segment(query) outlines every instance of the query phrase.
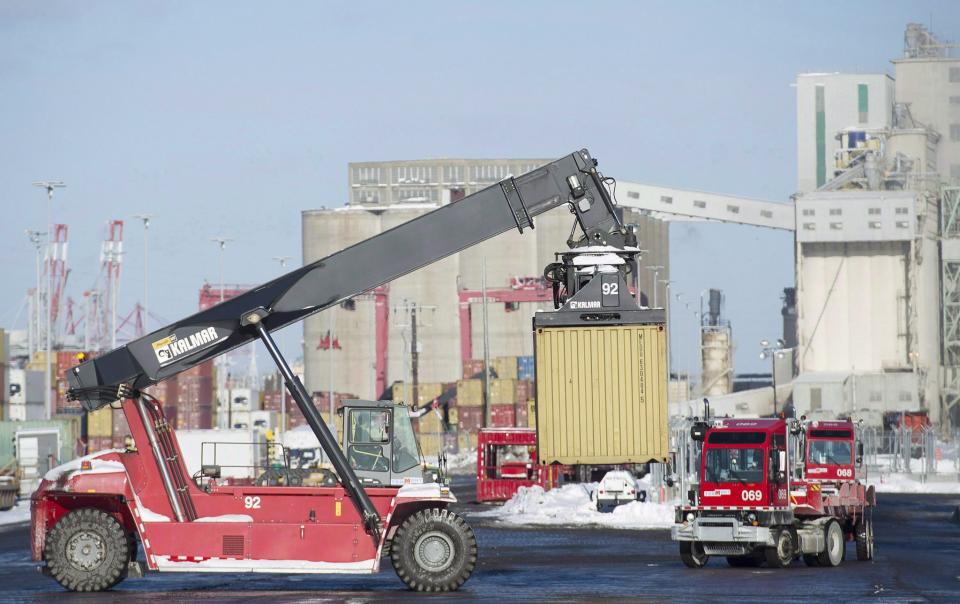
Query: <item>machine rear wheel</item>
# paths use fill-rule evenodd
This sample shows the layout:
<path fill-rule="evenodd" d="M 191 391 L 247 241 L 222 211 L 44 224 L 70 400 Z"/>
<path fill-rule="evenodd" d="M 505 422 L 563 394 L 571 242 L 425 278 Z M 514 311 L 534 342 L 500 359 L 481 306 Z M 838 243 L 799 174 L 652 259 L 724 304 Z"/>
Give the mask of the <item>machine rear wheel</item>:
<path fill-rule="evenodd" d="M 679 546 L 681 559 L 686 566 L 690 568 L 703 568 L 709 561 L 709 557 L 704 550 L 702 544 L 690 541 L 680 541 Z"/>
<path fill-rule="evenodd" d="M 872 520 L 867 518 L 862 518 L 856 525 L 854 530 L 856 542 L 857 558 L 860 561 L 869 561 L 874 559 L 874 540 Z"/>
<path fill-rule="evenodd" d="M 794 540 L 790 531 L 785 529 L 781 529 L 775 533 L 774 539 L 775 545 L 772 547 L 767 547 L 765 551 L 765 557 L 768 566 L 772 568 L 784 568 L 790 565 L 795 554 L 795 549 Z"/>
<path fill-rule="evenodd" d="M 475 567 L 477 558 L 477 543 L 473 531 L 461 517 L 447 509 L 429 508 L 417 512 L 406 519 L 397 530 L 391 542 L 390 554 L 396 573 L 410 589 L 417 591 L 454 591 L 469 579 Z"/>
<path fill-rule="evenodd" d="M 824 551 L 817 555 L 819 565 L 825 567 L 836 567 L 843 561 L 845 552 L 845 541 L 843 531 L 836 520 L 830 520 L 824 528 L 824 534 L 825 544 Z"/>
<path fill-rule="evenodd" d="M 125 579 L 130 559 L 131 545 L 124 530 L 114 517 L 100 510 L 92 508 L 84 508 L 70 512 L 62 518 L 47 535 L 44 554 L 51 576 L 69 591 L 102 591 L 110 588 Z"/>

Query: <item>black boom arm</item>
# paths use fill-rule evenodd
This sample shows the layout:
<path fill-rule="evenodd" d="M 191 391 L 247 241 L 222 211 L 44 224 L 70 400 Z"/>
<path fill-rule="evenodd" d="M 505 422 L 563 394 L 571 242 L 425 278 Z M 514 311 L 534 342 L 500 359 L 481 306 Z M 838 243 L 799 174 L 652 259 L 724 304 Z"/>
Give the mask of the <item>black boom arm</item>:
<path fill-rule="evenodd" d="M 70 396 L 91 411 L 136 392 L 258 338 L 258 329 L 245 320 L 254 311 L 268 333 L 514 228 L 534 228 L 533 217 L 568 203 L 583 234 L 576 245 L 622 245 L 630 236 L 618 218 L 594 159 L 583 149 L 516 178 L 512 177 L 282 276 L 231 299 L 172 324 L 69 370 Z"/>

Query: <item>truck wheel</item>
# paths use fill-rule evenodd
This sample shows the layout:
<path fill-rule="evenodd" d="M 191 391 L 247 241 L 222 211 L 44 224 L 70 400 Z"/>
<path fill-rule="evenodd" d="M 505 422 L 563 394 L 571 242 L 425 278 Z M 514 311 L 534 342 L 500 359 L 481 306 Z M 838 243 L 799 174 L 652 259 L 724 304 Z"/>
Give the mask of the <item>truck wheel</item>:
<path fill-rule="evenodd" d="M 460 516 L 446 509 L 428 508 L 417 512 L 406 519 L 397 530 L 392 540 L 390 551 L 391 560 L 398 575 L 409 588 L 416 591 L 455 591 L 471 576 L 477 561 L 477 543 L 473 531 Z"/>
<path fill-rule="evenodd" d="M 70 512 L 62 518 L 47 535 L 44 556 L 51 575 L 57 582 L 70 591 L 101 591 L 111 588 L 126 577 L 131 549 L 127 534 L 114 517 L 100 510 L 92 508 L 84 508 Z"/>
<path fill-rule="evenodd" d="M 863 518 L 856 525 L 854 530 L 856 543 L 857 557 L 858 561 L 869 561 L 874 559 L 874 539 L 872 523 L 870 519 Z"/>
<path fill-rule="evenodd" d="M 708 563 L 709 557 L 704 551 L 702 544 L 690 541 L 680 541 L 679 546 L 681 559 L 686 566 L 690 568 L 702 568 Z"/>
<path fill-rule="evenodd" d="M 824 550 L 817 555 L 819 565 L 825 567 L 836 567 L 843 561 L 845 552 L 845 541 L 843 531 L 836 520 L 830 520 L 824 528 L 824 535 L 825 545 Z"/>
<path fill-rule="evenodd" d="M 794 541 L 790 530 L 782 529 L 775 532 L 774 537 L 775 546 L 765 548 L 765 557 L 768 566 L 772 568 L 783 568 L 788 567 L 791 563 L 795 554 Z"/>

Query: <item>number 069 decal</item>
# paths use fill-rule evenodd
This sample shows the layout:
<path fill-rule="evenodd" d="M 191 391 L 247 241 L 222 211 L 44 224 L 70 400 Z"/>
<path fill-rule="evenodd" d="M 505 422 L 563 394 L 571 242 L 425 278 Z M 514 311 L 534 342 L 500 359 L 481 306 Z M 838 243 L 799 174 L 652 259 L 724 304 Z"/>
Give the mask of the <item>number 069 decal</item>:
<path fill-rule="evenodd" d="M 756 502 L 762 499 L 762 490 L 745 490 L 741 492 L 741 498 L 743 501 Z"/>

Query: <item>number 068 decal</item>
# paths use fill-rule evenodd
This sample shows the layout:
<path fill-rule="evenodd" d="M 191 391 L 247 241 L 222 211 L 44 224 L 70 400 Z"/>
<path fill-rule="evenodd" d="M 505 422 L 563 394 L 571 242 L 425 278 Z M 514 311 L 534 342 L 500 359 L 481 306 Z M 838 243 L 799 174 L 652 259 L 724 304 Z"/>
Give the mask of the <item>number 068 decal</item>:
<path fill-rule="evenodd" d="M 762 490 L 745 490 L 741 492 L 741 498 L 743 501 L 756 502 L 762 499 Z"/>

